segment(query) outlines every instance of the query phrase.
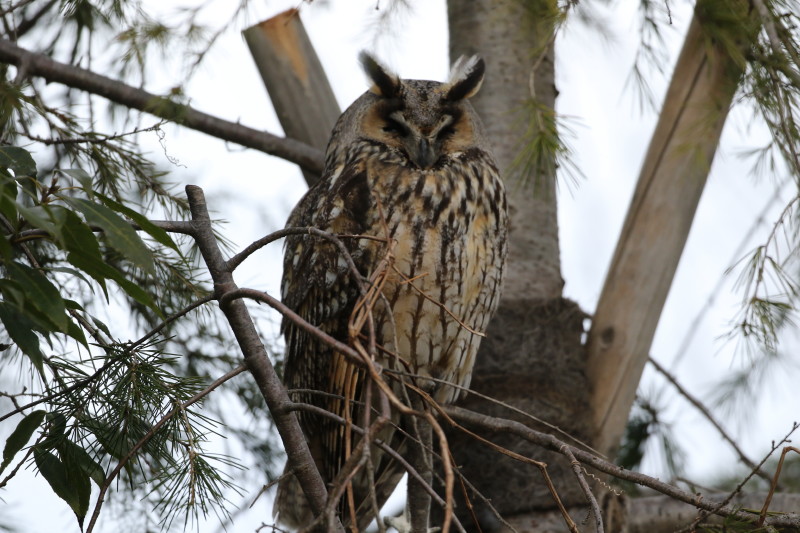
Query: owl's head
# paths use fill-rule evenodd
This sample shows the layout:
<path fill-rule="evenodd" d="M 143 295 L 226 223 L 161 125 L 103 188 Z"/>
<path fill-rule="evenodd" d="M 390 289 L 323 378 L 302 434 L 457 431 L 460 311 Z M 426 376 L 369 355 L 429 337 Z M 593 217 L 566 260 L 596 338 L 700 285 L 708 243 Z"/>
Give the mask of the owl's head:
<path fill-rule="evenodd" d="M 470 58 L 460 57 L 453 66 L 448 81 L 443 83 L 432 81 L 402 79 L 382 65 L 367 53 L 361 52 L 360 61 L 373 86 L 345 112 L 343 117 L 357 133 L 358 138 L 380 143 L 402 154 L 413 165 L 421 169 L 430 169 L 442 163 L 449 156 L 483 144 L 480 122 L 468 99 L 477 93 L 483 81 L 485 66 L 484 61 L 476 56 Z"/>

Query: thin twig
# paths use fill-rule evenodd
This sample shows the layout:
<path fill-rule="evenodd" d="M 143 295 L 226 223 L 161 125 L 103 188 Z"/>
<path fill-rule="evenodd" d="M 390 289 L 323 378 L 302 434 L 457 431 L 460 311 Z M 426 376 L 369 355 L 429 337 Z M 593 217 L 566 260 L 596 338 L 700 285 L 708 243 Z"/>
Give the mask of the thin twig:
<path fill-rule="evenodd" d="M 450 406 L 438 406 L 440 412 L 452 426 L 480 442 L 488 446 L 498 452 L 521 462 L 532 465 L 538 468 L 552 497 L 562 516 L 569 530 L 573 533 L 578 533 L 577 525 L 571 517 L 565 507 L 551 479 L 547 470 L 547 464 L 525 456 L 496 444 L 459 424 L 450 416 L 451 408 L 456 409 L 461 409 Z M 561 443 L 563 447 L 570 446 L 565 443 Z"/>
<path fill-rule="evenodd" d="M 674 376 L 651 357 L 648 357 L 648 362 L 672 384 L 678 392 L 704 416 L 720 434 L 725 441 L 732 447 L 739 457 L 742 462 L 749 468 L 755 471 L 757 475 L 770 482 L 770 476 L 757 467 L 754 462 L 747 457 L 738 445 L 727 433 L 717 421 L 706 407 L 693 395 L 680 384 Z"/>
<path fill-rule="evenodd" d="M 394 271 L 403 278 L 403 283 L 412 287 L 416 292 L 435 305 L 446 312 L 452 318 L 463 328 L 473 334 L 480 337 L 487 337 L 485 332 L 478 331 L 466 324 L 458 317 L 443 303 L 432 297 L 414 284 L 412 279 L 408 277 L 399 270 L 393 265 Z M 414 277 L 414 279 L 422 277 L 422 275 Z"/>
<path fill-rule="evenodd" d="M 578 481 L 579 485 L 584 493 L 590 505 L 595 522 L 595 529 L 596 533 L 604 533 L 604 530 L 602 514 L 598 503 L 583 474 L 583 469 L 582 465 L 566 445 L 561 448 L 561 452 L 569 459 L 574 473 Z"/>
<path fill-rule="evenodd" d="M 737 494 L 740 494 L 743 488 L 756 473 L 753 469 L 747 476 L 745 476 L 733 490 L 729 492 L 725 498 L 708 509 L 701 509 L 698 513 L 696 517 L 689 525 L 675 533 L 694 533 L 699 525 L 704 519 L 712 514 L 721 514 L 720 510 L 728 506 Z M 758 468 L 761 468 L 772 455 L 780 446 L 789 441 L 789 437 L 800 427 L 799 423 L 793 423 L 792 427 L 779 443 L 774 442 L 770 450 L 759 463 Z M 800 527 L 800 520 L 799 518 L 793 527 Z"/>
<path fill-rule="evenodd" d="M 374 442 L 383 452 L 388 454 L 393 460 L 398 462 L 408 474 L 416 479 L 424 488 L 436 503 L 444 508 L 446 504 L 445 500 L 441 498 L 431 486 L 426 483 L 415 469 L 395 450 L 382 440 L 376 439 Z M 290 411 L 303 411 L 326 417 L 342 425 L 347 424 L 344 418 L 323 408 L 310 404 L 293 402 L 285 407 Z M 361 435 L 365 434 L 363 428 L 354 425 L 353 430 Z M 460 531 L 464 531 L 456 517 L 454 517 L 454 523 Z"/>
<path fill-rule="evenodd" d="M 286 318 L 290 320 L 297 326 L 313 336 L 318 340 L 327 345 L 348 358 L 355 364 L 361 366 L 365 364 L 362 358 L 358 352 L 348 345 L 334 338 L 308 322 L 280 301 L 263 291 L 246 288 L 237 288 L 226 292 L 219 299 L 221 305 L 236 301 L 237 299 L 246 298 L 265 303 L 280 313 Z"/>
<path fill-rule="evenodd" d="M 784 448 L 781 454 L 774 476 L 771 481 L 770 488 L 764 504 L 761 510 L 757 524 L 757 527 L 762 527 L 767 515 L 768 509 L 776 489 L 786 454 L 790 451 L 800 454 L 800 449 L 790 446 Z"/>
<path fill-rule="evenodd" d="M 100 134 L 95 136 L 83 137 L 57 138 L 45 138 L 33 135 L 25 134 L 23 135 L 29 139 L 47 145 L 84 144 L 102 144 L 111 141 L 146 132 L 159 131 L 166 121 L 162 120 L 152 126 L 140 128 L 136 128 L 128 132 L 109 134 L 104 135 Z"/>
<path fill-rule="evenodd" d="M 468 395 L 472 395 L 494 404 L 505 408 L 534 422 L 545 426 L 590 452 L 600 457 L 606 458 L 607 457 L 586 443 L 578 439 L 557 426 L 546 421 L 512 405 L 464 386 L 443 379 L 430 376 L 422 376 L 405 372 L 389 369 L 384 369 L 384 373 L 411 377 L 424 381 L 429 381 L 451 387 L 461 391 Z"/>
<path fill-rule="evenodd" d="M 755 522 L 754 517 L 724 502 L 720 503 L 707 500 L 700 494 L 691 494 L 667 483 L 641 473 L 628 470 L 578 448 L 569 445 L 548 434 L 534 430 L 517 421 L 488 416 L 455 406 L 441 406 L 441 410 L 454 419 L 462 421 L 490 431 L 512 434 L 557 453 L 562 453 L 561 448 L 566 446 L 580 462 L 601 472 L 653 489 L 674 499 L 696 507 L 706 513 L 734 517 L 749 523 Z M 800 514 L 791 513 L 780 516 L 769 517 L 766 521 L 767 525 L 778 527 L 800 527 Z M 782 442 L 800 426 L 794 424 L 792 429 Z"/>

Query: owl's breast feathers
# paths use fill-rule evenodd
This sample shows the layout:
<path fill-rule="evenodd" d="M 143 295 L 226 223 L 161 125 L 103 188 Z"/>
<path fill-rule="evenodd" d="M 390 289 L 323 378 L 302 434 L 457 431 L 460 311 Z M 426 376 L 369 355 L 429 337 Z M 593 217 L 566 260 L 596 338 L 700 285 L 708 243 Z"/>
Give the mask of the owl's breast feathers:
<path fill-rule="evenodd" d="M 503 186 L 491 156 L 478 148 L 450 155 L 428 170 L 417 169 L 399 154 L 365 140 L 330 161 L 324 178 L 302 199 L 290 218 L 289 226 L 312 226 L 341 236 L 360 272 L 368 279 L 390 248 L 394 259 L 383 290 L 384 299 L 373 309 L 378 343 L 387 362 L 394 355 L 399 356 L 413 373 L 468 386 L 478 341 L 498 303 L 506 248 L 506 226 L 507 210 Z M 345 333 L 350 312 L 359 295 L 341 253 L 331 243 L 312 236 L 288 237 L 282 293 L 285 302 L 310 322 L 335 335 Z M 320 358 L 289 337 L 288 342 L 287 378 L 297 362 L 303 367 L 309 357 Z M 460 395 L 457 389 L 428 382 L 419 384 L 437 390 L 437 399 L 448 403 Z M 365 235 L 379 238 L 370 240 L 354 238 L 350 235 Z"/>

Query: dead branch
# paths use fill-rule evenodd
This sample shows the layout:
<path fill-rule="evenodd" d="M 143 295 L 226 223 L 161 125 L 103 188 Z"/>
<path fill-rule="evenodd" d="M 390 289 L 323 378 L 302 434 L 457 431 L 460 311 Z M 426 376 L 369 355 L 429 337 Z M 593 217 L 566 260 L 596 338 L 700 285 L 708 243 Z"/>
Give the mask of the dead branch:
<path fill-rule="evenodd" d="M 562 448 L 568 449 L 582 463 L 604 473 L 650 488 L 674 499 L 711 513 L 726 517 L 733 517 L 748 523 L 756 523 L 755 517 L 728 504 L 721 505 L 714 501 L 705 498 L 700 494 L 691 494 L 671 485 L 646 475 L 628 470 L 575 447 L 562 442 L 555 437 L 532 429 L 516 421 L 492 417 L 454 406 L 442 406 L 441 410 L 453 419 L 473 425 L 489 431 L 510 433 L 554 452 L 563 453 Z M 769 517 L 765 522 L 768 526 L 800 528 L 800 513 L 788 513 L 783 515 Z"/>
<path fill-rule="evenodd" d="M 800 449 L 790 446 L 784 448 L 782 452 L 773 478 L 771 482 L 770 489 L 760 513 L 757 525 L 759 527 L 763 526 L 766 519 L 767 513 L 776 488 L 786 454 L 790 451 L 800 454 Z"/>
<path fill-rule="evenodd" d="M 764 472 L 751 460 L 747 457 L 735 441 L 733 440 L 716 420 L 705 406 L 678 382 L 676 378 L 656 361 L 652 357 L 648 357 L 648 362 L 672 384 L 679 393 L 697 409 L 701 412 L 704 416 L 720 434 L 720 435 L 734 450 L 744 464 L 749 468 L 755 471 L 757 475 L 770 482 L 770 476 Z"/>
<path fill-rule="evenodd" d="M 754 469 L 737 484 L 737 485 L 724 499 L 715 504 L 713 508 L 708 510 L 702 509 L 699 511 L 693 521 L 687 526 L 676 533 L 694 533 L 698 525 L 707 518 L 710 514 L 717 514 L 720 509 L 728 505 L 737 495 L 741 494 L 742 490 L 746 484 L 755 474 L 756 470 Z M 796 421 L 792 426 L 787 434 L 777 443 L 773 441 L 772 446 L 768 453 L 763 458 L 756 468 L 761 468 L 777 449 L 778 449 L 785 443 L 790 442 L 789 438 L 800 426 Z"/>
<path fill-rule="evenodd" d="M 428 484 L 424 480 L 412 465 L 386 443 L 376 438 L 374 444 L 400 464 L 410 477 L 415 478 L 418 482 L 437 504 L 446 509 L 447 502 Z M 336 414 L 314 405 L 296 402 L 293 402 L 285 407 L 292 411 L 304 411 L 328 418 L 342 425 L 346 425 L 347 421 L 342 417 Z M 454 515 L 453 517 L 453 523 L 460 533 L 465 533 L 465 529 Z M 352 430 L 360 435 L 364 434 L 363 428 L 353 425 Z M 413 436 L 406 434 L 408 437 L 413 438 Z"/>
<path fill-rule="evenodd" d="M 207 114 L 187 105 L 159 96 L 85 69 L 55 61 L 44 55 L 26 50 L 5 39 L 0 39 L 0 62 L 25 67 L 27 76 L 40 76 L 49 82 L 55 82 L 101 96 L 111 101 L 132 109 L 136 109 L 227 141 L 264 152 L 297 164 L 310 172 L 320 174 L 323 168 L 323 155 L 321 151 L 294 139 L 281 137 Z"/>
<path fill-rule="evenodd" d="M 592 514 L 595 520 L 595 529 L 596 533 L 604 533 L 603 519 L 599 505 L 584 476 L 582 464 L 578 461 L 568 447 L 564 445 L 561 451 L 570 461 L 574 473 L 582 490 L 586 496 L 591 508 Z"/>

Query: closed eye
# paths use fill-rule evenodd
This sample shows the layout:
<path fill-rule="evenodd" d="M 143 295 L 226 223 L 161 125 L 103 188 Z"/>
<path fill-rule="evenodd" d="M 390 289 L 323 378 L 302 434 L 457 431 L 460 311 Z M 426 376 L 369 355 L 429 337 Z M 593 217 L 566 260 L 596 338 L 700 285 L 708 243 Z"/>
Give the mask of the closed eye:
<path fill-rule="evenodd" d="M 451 137 L 456 131 L 455 124 L 456 120 L 452 115 L 446 114 L 441 117 L 439 123 L 439 129 L 436 135 L 439 140 L 442 140 Z"/>
<path fill-rule="evenodd" d="M 382 129 L 384 132 L 398 135 L 405 136 L 409 133 L 409 129 L 405 125 L 400 122 L 396 120 L 391 118 L 387 118 L 385 124 Z"/>
<path fill-rule="evenodd" d="M 456 130 L 453 125 L 449 124 L 438 131 L 437 136 L 440 139 L 444 139 L 450 137 L 455 134 Z"/>

